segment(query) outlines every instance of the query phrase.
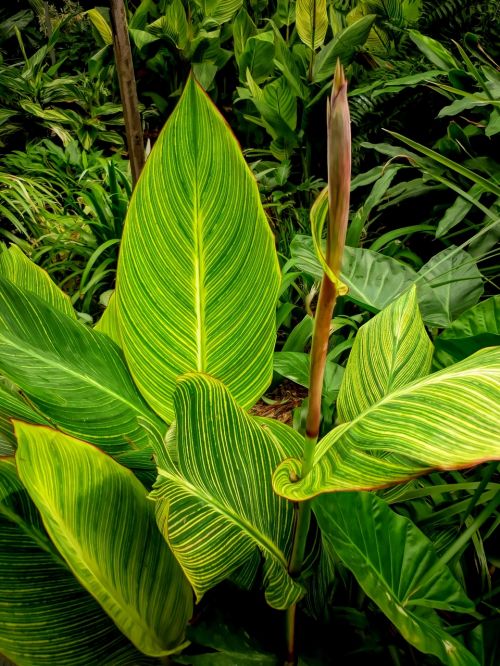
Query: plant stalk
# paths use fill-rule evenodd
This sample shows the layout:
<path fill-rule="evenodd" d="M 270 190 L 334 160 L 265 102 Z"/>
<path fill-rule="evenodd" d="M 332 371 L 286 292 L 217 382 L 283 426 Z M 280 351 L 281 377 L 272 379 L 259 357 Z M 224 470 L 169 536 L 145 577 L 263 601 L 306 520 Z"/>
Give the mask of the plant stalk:
<path fill-rule="evenodd" d="M 145 163 L 145 155 L 143 135 L 138 102 L 137 90 L 133 65 L 126 13 L 123 0 L 110 0 L 110 10 L 116 68 L 118 78 L 124 118 L 128 151 L 132 175 L 133 186 L 135 187 Z"/>
<path fill-rule="evenodd" d="M 347 100 L 347 84 L 341 64 L 337 62 L 332 93 L 327 109 L 328 153 L 328 191 L 329 207 L 326 246 L 326 262 L 335 277 L 339 278 L 347 228 L 349 207 L 351 158 L 351 142 L 349 110 Z M 301 474 L 302 479 L 307 476 L 313 467 L 315 447 L 319 436 L 321 417 L 321 405 L 324 375 L 329 341 L 331 322 L 338 294 L 336 285 L 325 272 L 321 284 L 315 316 L 311 351 L 309 399 Z M 303 501 L 298 505 L 289 570 L 290 576 L 297 577 L 301 572 L 305 556 L 311 517 L 311 501 Z M 296 604 L 287 610 L 286 620 L 287 650 L 287 666 L 293 666 L 297 662 L 295 629 L 296 623 Z"/>

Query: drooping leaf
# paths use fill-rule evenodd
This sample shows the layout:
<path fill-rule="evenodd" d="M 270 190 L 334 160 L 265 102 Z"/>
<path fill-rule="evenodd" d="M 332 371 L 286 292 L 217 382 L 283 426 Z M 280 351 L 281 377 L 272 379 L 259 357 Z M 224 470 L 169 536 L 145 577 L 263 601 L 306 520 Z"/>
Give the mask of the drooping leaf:
<path fill-rule="evenodd" d="M 270 383 L 275 335 L 275 307 L 279 285 L 279 269 L 271 231 L 261 204 L 257 186 L 226 123 L 191 77 L 180 101 L 157 142 L 139 182 L 129 209 L 121 248 L 117 279 L 116 297 L 121 339 L 127 362 L 138 387 L 152 407 L 168 422 L 173 418 L 172 396 L 177 376 L 190 371 L 206 372 L 224 381 L 241 406 L 251 406 Z"/>
<path fill-rule="evenodd" d="M 95 599 L 75 578 L 49 539 L 37 510 L 18 477 L 13 459 L 0 459 L 0 587 L 0 652 L 20 666 L 98 666 L 112 662 L 115 666 L 152 665 L 153 660 L 139 653 L 121 632 Z"/>
<path fill-rule="evenodd" d="M 52 280 L 46 271 L 42 269 L 28 259 L 25 254 L 21 251 L 17 245 L 13 245 L 6 251 L 0 253 L 0 276 L 13 283 L 19 287 L 35 294 L 54 308 L 75 319 L 76 319 L 76 314 L 69 298 Z"/>
<path fill-rule="evenodd" d="M 312 50 L 316 50 L 323 44 L 326 34 L 328 26 L 328 18 L 327 13 L 326 0 L 297 0 L 296 5 L 296 25 L 297 31 L 302 42 Z"/>
<path fill-rule="evenodd" d="M 119 348 L 105 335 L 91 329 L 50 307 L 32 293 L 27 292 L 0 278 L 0 372 L 14 382 L 45 416 L 66 432 L 97 445 L 112 455 L 116 456 L 134 449 L 144 448 L 149 443 L 147 434 L 138 422 L 138 417 L 151 420 L 156 418 L 141 398 L 131 379 Z"/>
<path fill-rule="evenodd" d="M 337 426 L 316 445 L 312 469 L 305 478 L 300 479 L 301 462 L 296 459 L 287 460 L 279 466 L 273 478 L 273 487 L 278 494 L 294 501 L 304 500 L 326 492 L 380 488 L 419 476 L 434 469 L 451 469 L 471 466 L 487 460 L 500 460 L 500 413 L 497 406 L 500 396 L 500 346 L 482 350 L 458 364 L 418 380 L 392 392 L 350 421 Z"/>
<path fill-rule="evenodd" d="M 419 303 L 423 318 L 428 324 L 441 327 L 448 326 L 460 314 L 477 303 L 483 292 L 483 281 L 474 259 L 466 252 L 454 246 L 450 246 L 432 257 L 418 272 L 417 286 L 432 287 L 420 292 Z"/>
<path fill-rule="evenodd" d="M 298 433 L 278 422 L 249 416 L 239 407 L 221 382 L 202 374 L 190 374 L 181 378 L 175 393 L 177 464 L 172 461 L 161 469 L 151 497 L 156 501 L 157 522 L 168 543 L 192 585 L 198 599 L 209 589 L 246 565 L 252 567 L 261 554 L 264 559 L 264 584 L 267 602 L 275 608 L 284 609 L 301 597 L 303 590 L 288 574 L 287 565 L 293 522 L 293 506 L 272 493 L 271 475 L 277 464 L 294 451 L 299 454 L 303 441 Z M 167 450 L 162 457 L 166 464 L 169 456 Z"/>
<path fill-rule="evenodd" d="M 465 358 L 485 347 L 500 345 L 500 296 L 497 295 L 483 301 L 465 312 L 458 318 L 435 339 L 434 365 L 439 368 L 448 366 Z"/>
<path fill-rule="evenodd" d="M 388 394 L 429 373 L 432 360 L 433 347 L 424 327 L 417 303 L 416 289 L 414 286 L 360 328 L 349 357 L 337 402 L 338 418 L 341 422 L 352 420 L 372 405 L 380 401 Z"/>
<path fill-rule="evenodd" d="M 325 539 L 329 542 L 346 567 L 350 569 L 367 595 L 372 598 L 408 642 L 424 653 L 436 655 L 444 664 L 451 666 L 478 666 L 477 660 L 459 641 L 446 631 L 440 618 L 434 609 L 463 612 L 473 611 L 474 607 L 446 565 L 438 565 L 438 558 L 429 539 L 408 519 L 393 512 L 383 500 L 371 493 L 340 493 L 314 499 L 313 509 Z"/>
<path fill-rule="evenodd" d="M 51 429 L 15 422 L 15 430 L 18 441 L 17 464 L 20 478 L 41 514 L 47 532 L 76 578 L 99 602 L 118 627 L 138 649 L 149 656 L 163 656 L 177 650 L 183 643 L 186 624 L 192 612 L 191 590 L 176 561 L 157 529 L 154 518 L 154 508 L 147 498 L 145 489 L 131 473 L 97 448 Z"/>
<path fill-rule="evenodd" d="M 320 82 L 332 77 L 335 67 L 335 63 L 338 57 L 345 67 L 349 64 L 359 47 L 365 43 L 369 35 L 376 16 L 371 14 L 363 17 L 348 26 L 339 33 L 326 45 L 321 50 L 318 54 L 313 66 L 313 81 Z"/>

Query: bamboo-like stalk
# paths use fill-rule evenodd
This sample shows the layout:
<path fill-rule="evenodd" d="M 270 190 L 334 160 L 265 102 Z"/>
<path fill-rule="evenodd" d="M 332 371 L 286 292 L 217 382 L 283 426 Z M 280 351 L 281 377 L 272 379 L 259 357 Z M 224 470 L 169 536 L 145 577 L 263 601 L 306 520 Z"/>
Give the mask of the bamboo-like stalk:
<path fill-rule="evenodd" d="M 145 163 L 145 155 L 143 135 L 138 103 L 137 91 L 125 8 L 123 0 L 110 0 L 110 11 L 115 59 L 123 110 L 128 151 L 132 175 L 132 182 L 135 187 Z"/>
<path fill-rule="evenodd" d="M 336 277 L 340 279 L 340 273 L 348 222 L 351 162 L 351 139 L 349 109 L 347 99 L 347 84 L 342 66 L 337 62 L 332 93 L 327 106 L 328 180 L 329 215 L 327 228 L 326 259 L 328 266 Z M 322 281 L 315 316 L 312 342 L 309 393 L 309 400 L 301 475 L 303 479 L 312 468 L 315 448 L 319 434 L 321 414 L 321 400 L 326 359 L 328 348 L 331 321 L 337 297 L 337 288 L 325 272 Z M 299 575 L 303 564 L 310 522 L 311 508 L 309 500 L 299 504 L 289 567 L 289 573 L 293 576 Z M 296 609 L 294 605 L 287 612 L 287 665 L 296 664 L 295 630 Z"/>

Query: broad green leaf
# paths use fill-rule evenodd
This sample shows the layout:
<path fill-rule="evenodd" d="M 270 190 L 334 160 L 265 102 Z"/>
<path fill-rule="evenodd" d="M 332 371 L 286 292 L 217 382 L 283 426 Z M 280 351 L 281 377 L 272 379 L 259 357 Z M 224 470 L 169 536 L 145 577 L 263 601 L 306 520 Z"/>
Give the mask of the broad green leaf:
<path fill-rule="evenodd" d="M 371 493 L 340 493 L 314 499 L 313 508 L 324 538 L 329 542 L 346 567 L 351 570 L 366 594 L 373 599 L 409 643 L 424 653 L 436 655 L 444 664 L 452 666 L 479 666 L 477 660 L 459 641 L 446 631 L 435 609 L 448 611 L 469 612 L 475 608 L 446 565 L 438 565 L 438 558 L 429 539 L 408 519 L 393 512 L 382 499 Z"/>
<path fill-rule="evenodd" d="M 35 294 L 54 308 L 75 319 L 77 318 L 69 297 L 52 281 L 47 272 L 39 267 L 30 260 L 26 256 L 16 245 L 12 245 L 8 250 L 0 253 L 0 276 L 13 283 L 19 287 Z"/>
<path fill-rule="evenodd" d="M 438 336 L 434 340 L 435 347 L 434 364 L 440 368 L 462 360 L 482 348 L 491 346 L 500 345 L 500 296 L 497 295 L 483 301 L 465 312 Z"/>
<path fill-rule="evenodd" d="M 246 41 L 245 47 L 238 61 L 240 81 L 245 82 L 247 70 L 248 69 L 256 83 L 259 84 L 265 81 L 274 69 L 274 64 L 273 59 L 275 54 L 274 37 L 273 32 L 267 31 L 250 37 Z"/>
<path fill-rule="evenodd" d="M 268 604 L 279 609 L 286 608 L 302 596 L 303 588 L 288 575 L 287 567 L 294 517 L 293 506 L 274 494 L 271 485 L 271 475 L 277 464 L 287 456 L 300 454 L 303 440 L 298 433 L 278 422 L 249 416 L 239 407 L 221 382 L 202 374 L 189 374 L 180 379 L 175 394 L 177 460 L 159 469 L 159 475 L 151 496 L 156 502 L 157 523 L 194 589 L 198 600 L 212 587 L 243 567 L 254 568 L 261 554 L 264 559 L 264 586 Z M 162 458 L 165 464 L 170 456 L 166 450 Z"/>
<path fill-rule="evenodd" d="M 321 50 L 318 54 L 314 63 L 313 70 L 313 80 L 316 82 L 321 82 L 328 78 L 332 78 L 334 73 L 336 60 L 340 59 L 343 65 L 347 66 L 354 56 L 359 47 L 365 43 L 369 35 L 376 16 L 371 14 L 363 17 L 348 26 L 339 33 L 326 45 Z"/>
<path fill-rule="evenodd" d="M 112 455 L 118 456 L 131 450 L 145 448 L 148 443 L 148 435 L 138 423 L 138 417 L 151 420 L 157 419 L 144 402 L 133 383 L 119 348 L 104 334 L 98 333 L 49 306 L 31 292 L 27 292 L 0 278 L 0 372 L 20 388 L 25 395 L 43 414 L 61 429 L 81 439 L 94 443 Z"/>
<path fill-rule="evenodd" d="M 345 246 L 341 276 L 341 280 L 349 289 L 347 297 L 366 306 L 372 310 L 378 311 L 390 304 L 397 296 L 411 286 L 416 279 L 417 275 L 413 269 L 386 255 L 363 248 L 354 248 Z M 321 280 L 323 272 L 322 267 L 317 257 L 312 237 L 296 235 L 291 242 L 290 250 L 294 265 L 310 275 L 317 280 Z"/>
<path fill-rule="evenodd" d="M 15 422 L 15 430 L 18 441 L 17 464 L 20 478 L 41 514 L 49 536 L 78 580 L 98 601 L 117 626 L 140 651 L 151 656 L 162 656 L 176 651 L 183 644 L 185 627 L 192 613 L 192 595 L 187 581 L 156 527 L 153 505 L 148 501 L 144 487 L 131 473 L 97 448 L 51 429 Z"/>
<path fill-rule="evenodd" d="M 15 450 L 16 442 L 11 419 L 17 419 L 32 423 L 43 425 L 48 425 L 48 421 L 23 400 L 22 396 L 12 388 L 3 385 L 0 379 L 0 456 L 9 455 Z"/>
<path fill-rule="evenodd" d="M 362 326 L 357 335 L 350 354 L 337 402 L 338 418 L 340 422 L 352 420 L 372 405 L 380 401 L 388 394 L 429 373 L 432 360 L 433 347 L 424 327 L 417 303 L 416 288 L 412 287 L 385 309 Z"/>
<path fill-rule="evenodd" d="M 500 399 L 500 346 L 482 350 L 458 364 L 418 380 L 394 391 L 350 421 L 337 426 L 316 445 L 311 473 L 300 480 L 301 460 L 295 459 L 287 460 L 279 466 L 273 478 L 273 487 L 279 495 L 295 501 L 301 501 L 325 492 L 382 488 L 429 472 L 435 469 L 453 469 L 472 466 L 488 460 L 500 460 L 500 414 L 497 403 Z"/>
<path fill-rule="evenodd" d="M 224 381 L 238 402 L 245 407 L 252 405 L 271 381 L 273 351 L 275 339 L 275 308 L 280 279 L 273 236 L 261 204 L 257 186 L 226 123 L 194 80 L 190 78 L 180 101 L 155 145 L 135 191 L 127 215 L 117 274 L 116 301 L 122 343 L 128 365 L 139 389 L 151 406 L 168 422 L 173 418 L 172 396 L 177 376 L 192 371 L 206 372 Z"/>
<path fill-rule="evenodd" d="M 152 665 L 153 660 L 139 653 L 121 632 L 92 595 L 79 584 L 49 539 L 37 510 L 19 479 L 13 459 L 0 459 L 0 466 L 0 597 L 0 652 L 20 666 L 100 666 L 111 663 L 115 666 Z"/>
<path fill-rule="evenodd" d="M 297 0 L 296 5 L 296 26 L 299 36 L 303 43 L 311 49 L 315 50 L 323 44 L 326 34 L 328 26 L 328 18 L 327 13 L 326 0 Z"/>
<path fill-rule="evenodd" d="M 417 286 L 432 287 L 420 291 L 419 305 L 426 324 L 442 327 L 447 326 L 460 314 L 477 303 L 483 292 L 483 280 L 475 261 L 468 253 L 454 246 L 450 246 L 432 257 L 418 272 Z"/>

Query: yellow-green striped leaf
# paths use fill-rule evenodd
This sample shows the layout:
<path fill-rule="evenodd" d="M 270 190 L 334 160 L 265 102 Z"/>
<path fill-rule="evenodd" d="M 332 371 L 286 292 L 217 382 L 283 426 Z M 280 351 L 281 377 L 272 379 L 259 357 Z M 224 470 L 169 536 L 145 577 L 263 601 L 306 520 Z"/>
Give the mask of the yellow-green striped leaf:
<path fill-rule="evenodd" d="M 156 527 L 153 506 L 147 498 L 145 489 L 132 473 L 95 447 L 48 428 L 15 422 L 18 445 L 16 460 L 20 478 L 41 514 L 47 532 L 68 566 L 78 580 L 98 601 L 117 626 L 140 651 L 151 656 L 169 655 L 183 644 L 185 627 L 192 611 L 192 593 L 180 568 Z"/>
<path fill-rule="evenodd" d="M 479 666 L 476 658 L 455 638 L 447 631 L 436 610 L 471 612 L 474 606 L 446 565 L 441 565 L 430 541 L 410 520 L 393 512 L 382 499 L 371 493 L 340 493 L 314 499 L 313 508 L 324 538 L 334 550 L 345 566 L 352 571 L 365 593 L 373 599 L 409 643 L 424 653 L 436 655 L 443 664 L 451 666 Z"/>
<path fill-rule="evenodd" d="M 297 0 L 296 7 L 296 27 L 300 38 L 304 44 L 313 50 L 315 50 L 323 44 L 326 34 L 328 26 L 328 18 L 327 13 L 326 0 Z"/>
<path fill-rule="evenodd" d="M 37 510 L 19 479 L 13 459 L 0 459 L 0 603 L 0 653 L 20 666 L 100 666 L 111 663 L 115 666 L 153 666 L 156 661 L 140 653 L 119 630 L 95 599 L 75 578 L 49 539 Z"/>
<path fill-rule="evenodd" d="M 432 361 L 433 346 L 426 332 L 417 303 L 416 288 L 414 286 L 362 327 L 356 337 L 343 378 L 337 402 L 338 418 L 340 422 L 352 420 L 372 405 L 380 401 L 386 395 L 429 373 Z"/>
<path fill-rule="evenodd" d="M 409 479 L 436 469 L 451 469 L 471 466 L 487 460 L 500 460 L 500 346 L 482 350 L 456 365 L 425 377 L 392 392 L 351 420 L 338 426 L 322 439 L 316 446 L 312 470 L 305 478 L 295 482 L 290 479 L 300 478 L 301 460 L 295 459 L 287 460 L 279 466 L 273 478 L 273 486 L 279 495 L 298 501 L 307 499 L 326 492 L 380 488 Z"/>
<path fill-rule="evenodd" d="M 148 435 L 137 419 L 156 420 L 134 385 L 119 348 L 104 334 L 98 333 L 49 306 L 31 292 L 26 292 L 0 277 L 0 372 L 20 388 L 27 397 L 42 413 L 59 428 L 80 439 L 94 443 L 115 457 L 135 449 L 142 449 L 149 444 Z"/>
<path fill-rule="evenodd" d="M 194 371 L 206 372 L 223 381 L 241 406 L 247 407 L 253 404 L 270 382 L 275 334 L 275 307 L 279 284 L 279 271 L 273 237 L 261 204 L 256 183 L 243 159 L 239 146 L 224 120 L 207 96 L 191 76 L 179 103 L 156 143 L 132 198 L 126 221 L 118 269 L 116 295 L 121 339 L 128 364 L 137 385 L 151 406 L 168 422 L 173 418 L 172 396 L 178 375 Z"/>
<path fill-rule="evenodd" d="M 76 320 L 76 314 L 69 298 L 52 280 L 46 271 L 34 264 L 16 245 L 12 245 L 8 250 L 0 253 L 0 276 L 20 287 L 35 294 L 56 309 Z"/>
<path fill-rule="evenodd" d="M 303 440 L 296 432 L 280 423 L 252 417 L 239 407 L 221 382 L 203 374 L 189 374 L 180 379 L 174 398 L 176 417 L 176 464 L 172 461 L 161 469 L 152 494 L 156 502 L 157 522 L 168 543 L 192 585 L 199 600 L 206 591 L 242 568 L 250 579 L 261 554 L 264 559 L 264 584 L 267 602 L 275 608 L 284 609 L 299 599 L 303 592 L 303 588 L 288 575 L 287 566 L 294 516 L 292 505 L 273 494 L 270 475 L 278 462 L 291 455 L 299 455 Z M 162 458 L 165 464 L 170 457 L 167 449 Z"/>

